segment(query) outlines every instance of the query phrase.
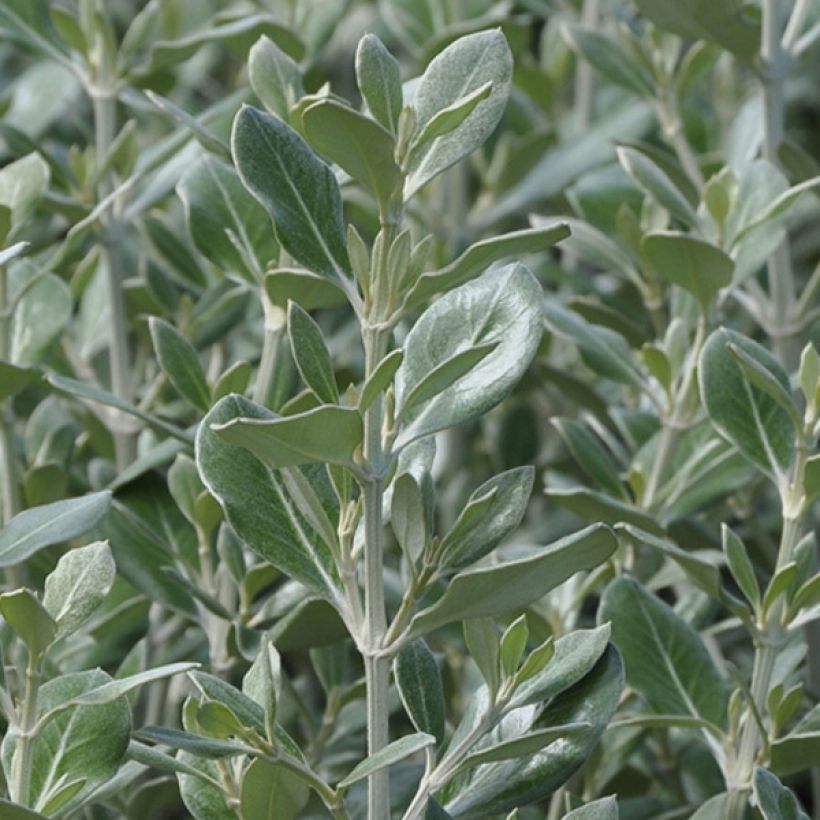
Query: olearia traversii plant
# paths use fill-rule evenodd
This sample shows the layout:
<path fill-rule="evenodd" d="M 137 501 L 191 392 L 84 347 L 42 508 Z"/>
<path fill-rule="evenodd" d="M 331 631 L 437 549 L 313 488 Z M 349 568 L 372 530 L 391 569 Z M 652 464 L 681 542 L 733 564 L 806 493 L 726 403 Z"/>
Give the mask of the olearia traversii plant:
<path fill-rule="evenodd" d="M 796 820 L 820 816 L 820 577 L 813 525 L 820 488 L 820 407 L 817 87 L 820 7 L 809 0 L 328 0 L 0 0 L 0 567 L 1 820 L 189 818 L 196 820 L 619 820 Z"/>

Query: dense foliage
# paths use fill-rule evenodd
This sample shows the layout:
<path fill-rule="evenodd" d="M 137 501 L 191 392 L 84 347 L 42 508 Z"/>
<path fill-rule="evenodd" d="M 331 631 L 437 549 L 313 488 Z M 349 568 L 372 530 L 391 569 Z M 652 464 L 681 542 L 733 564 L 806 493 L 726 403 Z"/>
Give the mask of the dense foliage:
<path fill-rule="evenodd" d="M 810 0 L 248 0 L 0 0 L 0 569 L 0 711 L 3 820 L 45 817 L 220 820 L 509 818 L 767 820 L 820 817 L 820 582 L 813 513 L 820 490 L 820 356 L 812 343 L 820 328 L 818 5 Z"/>

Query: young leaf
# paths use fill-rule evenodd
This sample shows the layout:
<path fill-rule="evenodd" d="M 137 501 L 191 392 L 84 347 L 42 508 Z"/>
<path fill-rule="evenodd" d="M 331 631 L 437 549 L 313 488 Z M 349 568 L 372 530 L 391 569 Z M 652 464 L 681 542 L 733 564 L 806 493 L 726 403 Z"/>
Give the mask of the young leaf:
<path fill-rule="evenodd" d="M 801 390 L 808 405 L 817 404 L 820 397 L 820 355 L 812 342 L 808 342 L 801 354 L 799 370 L 799 379 Z"/>
<path fill-rule="evenodd" d="M 378 395 L 382 394 L 391 385 L 396 372 L 403 361 L 404 353 L 401 349 L 397 349 L 388 354 L 376 367 L 362 388 L 359 403 L 359 413 L 365 413 Z"/>
<path fill-rule="evenodd" d="M 490 696 L 493 700 L 499 688 L 500 680 L 499 667 L 500 642 L 498 631 L 494 619 L 487 617 L 480 617 L 464 620 L 463 627 L 465 642 L 470 655 L 475 662 L 487 685 Z"/>
<path fill-rule="evenodd" d="M 500 270 L 493 271 L 447 294 L 433 304 L 418 320 L 406 338 L 404 359 L 396 374 L 396 405 L 401 407 L 406 397 L 434 370 L 457 353 L 481 345 L 496 344 L 495 348 L 472 370 L 405 418 L 405 426 L 395 445 L 401 448 L 415 439 L 464 422 L 488 411 L 505 397 L 523 374 L 535 353 L 541 337 L 541 288 L 530 272 L 520 265 L 510 265 Z"/>
<path fill-rule="evenodd" d="M 295 363 L 304 381 L 323 404 L 338 404 L 339 396 L 331 359 L 320 328 L 307 312 L 291 301 L 288 306 L 288 332 Z"/>
<path fill-rule="evenodd" d="M 570 232 L 566 222 L 548 224 L 504 234 L 482 240 L 472 245 L 452 262 L 440 269 L 424 273 L 419 277 L 405 299 L 405 307 L 409 308 L 418 306 L 435 294 L 445 292 L 476 276 L 492 264 L 508 258 L 533 253 L 540 253 L 569 236 Z"/>
<path fill-rule="evenodd" d="M 561 539 L 546 547 L 534 557 L 500 563 L 490 567 L 465 571 L 455 576 L 442 596 L 433 604 L 417 614 L 411 624 L 411 635 L 422 635 L 452 621 L 500 614 L 524 608 L 579 571 L 591 569 L 605 561 L 615 550 L 617 544 L 613 531 L 602 525 L 594 525 Z"/>
<path fill-rule="evenodd" d="M 275 722 L 278 702 L 281 694 L 281 659 L 273 643 L 269 641 L 264 641 L 254 662 L 242 681 L 242 692 L 263 708 L 269 736 L 272 736 L 273 726 Z"/>
<path fill-rule="evenodd" d="M 301 72 L 297 63 L 268 37 L 263 35 L 253 46 L 248 53 L 248 71 L 251 87 L 265 107 L 284 121 L 288 122 L 291 107 L 304 95 Z"/>
<path fill-rule="evenodd" d="M 189 233 L 197 249 L 214 264 L 227 274 L 236 276 L 256 287 L 262 279 L 265 271 L 276 263 L 280 251 L 266 210 L 248 192 L 233 169 L 215 157 L 203 155 L 183 176 L 177 186 L 177 192 L 184 206 Z"/>
<path fill-rule="evenodd" d="M 95 527 L 107 512 L 111 504 L 111 494 L 107 490 L 32 508 L 16 514 L 0 532 L 0 567 L 7 567 L 19 563 L 43 548 L 75 538 Z"/>
<path fill-rule="evenodd" d="M 590 672 L 606 650 L 610 635 L 610 628 L 607 623 L 594 629 L 573 631 L 554 642 L 554 653 L 546 666 L 539 672 L 523 681 L 518 685 L 510 702 L 510 708 L 513 709 L 536 703 L 549 701 L 563 691 L 574 685 Z"/>
<path fill-rule="evenodd" d="M 512 56 L 505 37 L 499 29 L 467 35 L 458 39 L 436 56 L 428 66 L 419 82 L 413 102 L 418 130 L 422 130 L 437 114 L 488 83 L 492 82 L 492 91 L 489 97 L 481 102 L 456 129 L 432 142 L 427 150 L 416 152 L 408 168 L 409 174 L 405 188 L 405 198 L 408 199 L 429 180 L 482 145 L 494 130 L 505 109 L 512 79 Z"/>
<path fill-rule="evenodd" d="M 749 557 L 745 546 L 741 539 L 724 523 L 721 528 L 723 549 L 729 568 L 738 586 L 754 609 L 760 606 L 760 590 L 753 564 Z"/>
<path fill-rule="evenodd" d="M 449 106 L 441 110 L 430 119 L 415 135 L 409 147 L 409 161 L 412 162 L 413 153 L 424 149 L 427 144 L 440 137 L 453 131 L 469 116 L 479 103 L 488 98 L 492 91 L 492 82 L 487 82 L 472 92 L 460 98 Z"/>
<path fill-rule="evenodd" d="M 610 646 L 592 670 L 573 686 L 555 698 L 543 711 L 526 709 L 513 711 L 488 739 L 487 743 L 508 741 L 534 731 L 570 725 L 589 724 L 590 728 L 565 735 L 560 742 L 551 744 L 530 757 L 492 763 L 473 769 L 446 790 L 444 803 L 446 810 L 456 817 L 475 815 L 494 816 L 541 800 L 563 785 L 590 755 L 617 707 L 623 688 L 623 668 L 617 651 Z"/>
<path fill-rule="evenodd" d="M 241 737 L 246 730 L 228 706 L 216 701 L 206 701 L 198 706 L 195 713 L 195 721 L 198 728 L 205 736 L 221 739 L 227 739 L 233 737 Z"/>
<path fill-rule="evenodd" d="M 733 260 L 717 246 L 690 235 L 671 231 L 658 231 L 646 235 L 641 244 L 642 251 L 655 271 L 664 279 L 684 289 L 697 299 L 702 311 L 706 313 L 719 290 L 730 283 L 735 265 Z"/>
<path fill-rule="evenodd" d="M 436 740 L 432 735 L 421 733 L 408 735 L 390 743 L 374 755 L 370 756 L 354 767 L 352 771 L 338 783 L 338 788 L 345 788 L 420 751 L 428 746 L 435 744 Z"/>
<path fill-rule="evenodd" d="M 747 352 L 736 345 L 730 344 L 729 349 L 750 385 L 764 392 L 780 405 L 789 415 L 796 431 L 801 431 L 803 426 L 803 420 L 790 391 L 786 389 L 778 377 L 785 374 L 779 371 L 771 371 Z"/>
<path fill-rule="evenodd" d="M 506 629 L 501 638 L 500 647 L 501 674 L 506 678 L 513 677 L 519 666 L 525 652 L 529 636 L 526 615 L 521 615 Z"/>
<path fill-rule="evenodd" d="M 355 63 L 357 83 L 361 94 L 373 117 L 386 129 L 394 135 L 398 133 L 398 119 L 403 106 L 402 87 L 398 63 L 375 34 L 366 34 L 359 42 L 356 53 Z"/>
<path fill-rule="evenodd" d="M 423 498 L 418 484 L 411 473 L 402 473 L 394 482 L 391 506 L 391 525 L 397 540 L 408 562 L 412 566 L 419 559 L 427 544 L 428 530 Z"/>
<path fill-rule="evenodd" d="M 609 585 L 603 595 L 599 612 L 599 621 L 611 621 L 613 641 L 623 654 L 628 681 L 656 712 L 663 714 L 684 715 L 702 719 L 721 727 L 726 725 L 727 688 L 699 635 L 666 604 L 647 591 L 631 576 L 622 576 Z"/>
<path fill-rule="evenodd" d="M 252 368 L 249 362 L 245 361 L 238 361 L 229 367 L 217 380 L 213 388 L 213 401 L 216 402 L 228 395 L 232 393 L 241 394 L 245 393 L 248 387 L 252 373 Z"/>
<path fill-rule="evenodd" d="M 56 637 L 57 626 L 52 617 L 32 592 L 26 589 L 20 589 L 0 595 L 0 613 L 7 623 L 27 647 L 30 657 L 38 660 Z"/>
<path fill-rule="evenodd" d="M 57 624 L 57 638 L 62 637 L 74 631 L 91 616 L 108 594 L 115 579 L 116 567 L 107 542 L 101 541 L 70 551 L 62 556 L 53 572 L 46 578 L 43 605 Z"/>
<path fill-rule="evenodd" d="M 334 175 L 330 168 L 316 156 L 299 135 L 278 118 L 245 105 L 234 120 L 232 136 L 232 153 L 242 182 L 267 210 L 276 224 L 278 238 L 287 252 L 308 269 L 331 278 L 340 278 L 349 272 L 340 192 Z"/>
<path fill-rule="evenodd" d="M 417 731 L 434 736 L 438 744 L 443 743 L 445 728 L 445 708 L 443 688 L 440 671 L 435 658 L 425 642 L 419 638 L 407 644 L 394 660 L 394 675 L 398 691 L 405 709 Z"/>
<path fill-rule="evenodd" d="M 762 609 L 765 614 L 777 600 L 791 589 L 797 580 L 799 573 L 798 564 L 793 561 L 781 567 L 773 576 L 764 594 L 762 604 Z"/>
<path fill-rule="evenodd" d="M 204 371 L 194 348 L 178 331 L 165 321 L 156 317 L 150 317 L 149 325 L 156 354 L 160 365 L 177 391 L 193 406 L 206 413 L 210 405 L 210 390 L 207 384 Z"/>
<path fill-rule="evenodd" d="M 787 473 L 794 451 L 794 434 L 789 414 L 769 395 L 750 384 L 731 351 L 732 346 L 744 352 L 764 368 L 789 392 L 788 378 L 771 355 L 758 344 L 736 332 L 722 327 L 711 335 L 702 350 L 698 371 L 701 396 L 707 412 L 718 432 L 738 448 L 742 454 L 769 475 L 777 478 Z"/>
<path fill-rule="evenodd" d="M 322 100 L 308 107 L 303 113 L 302 122 L 305 136 L 318 153 L 336 164 L 374 195 L 382 212 L 386 214 L 402 180 L 402 174 L 394 159 L 394 139 L 388 131 L 376 122 L 348 107 L 333 100 Z"/>
<path fill-rule="evenodd" d="M 351 467 L 355 466 L 354 455 L 361 444 L 363 435 L 362 418 L 357 409 L 339 407 L 334 405 L 324 405 L 312 410 L 290 416 L 266 419 L 262 418 L 237 418 L 220 425 L 215 424 L 212 429 L 227 442 L 244 447 L 272 469 L 276 469 L 314 463 L 328 463 Z"/>
<path fill-rule="evenodd" d="M 290 770 L 281 765 L 263 758 L 258 758 L 252 762 L 242 777 L 240 805 L 242 820 L 269 820 L 274 817 L 278 820 L 295 820 L 301 816 L 309 797 L 309 789 L 305 782 Z"/>
<path fill-rule="evenodd" d="M 417 407 L 445 390 L 458 380 L 465 376 L 495 349 L 496 345 L 491 343 L 467 349 L 455 354 L 441 363 L 419 381 L 408 393 L 404 398 L 401 406 L 397 408 L 397 416 L 408 415 Z"/>
<path fill-rule="evenodd" d="M 484 483 L 473 492 L 453 526 L 442 539 L 439 554 L 440 565 L 449 569 L 459 569 L 476 562 L 486 555 L 522 522 L 532 490 L 535 470 L 531 467 L 520 467 L 498 475 Z"/>
<path fill-rule="evenodd" d="M 693 207 L 680 190 L 660 166 L 644 153 L 634 148 L 622 146 L 617 149 L 618 157 L 623 167 L 641 189 L 675 217 L 690 227 L 697 227 L 700 221 Z"/>

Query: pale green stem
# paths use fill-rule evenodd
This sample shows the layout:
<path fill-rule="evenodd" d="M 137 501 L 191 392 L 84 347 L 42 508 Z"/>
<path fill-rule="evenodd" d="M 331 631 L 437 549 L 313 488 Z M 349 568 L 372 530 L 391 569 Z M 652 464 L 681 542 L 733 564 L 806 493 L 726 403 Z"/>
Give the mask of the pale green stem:
<path fill-rule="evenodd" d="M 592 65 L 586 60 L 579 60 L 575 75 L 574 98 L 574 105 L 575 125 L 580 133 L 584 133 L 588 128 L 592 119 L 595 75 Z M 600 0 L 584 0 L 581 12 L 581 23 L 585 28 L 595 29 L 598 25 Z"/>
<path fill-rule="evenodd" d="M 657 450 L 644 495 L 643 504 L 644 508 L 649 509 L 654 505 L 655 499 L 662 480 L 667 471 L 670 462 L 674 454 L 679 432 L 664 419 Z"/>
<path fill-rule="evenodd" d="M 781 619 L 783 615 L 783 602 L 782 597 L 766 615 L 766 622 L 760 625 L 759 633 L 755 641 L 755 655 L 750 692 L 753 704 L 759 715 L 764 715 L 774 667 L 783 639 Z M 749 710 L 741 730 L 737 750 L 730 773 L 729 796 L 726 812 L 727 820 L 742 820 L 744 815 L 761 737 L 758 723 Z M 798 449 L 789 483 L 781 492 L 784 517 L 775 573 L 791 562 L 795 546 L 798 542 L 806 510 L 803 487 L 808 450 L 805 444 L 801 443 Z"/>
<path fill-rule="evenodd" d="M 385 458 L 382 443 L 383 400 L 379 396 L 365 413 L 363 455 L 368 478 L 363 482 L 364 552 L 365 574 L 365 633 L 363 642 L 367 693 L 368 737 L 368 754 L 373 755 L 386 746 L 389 740 L 389 661 L 378 654 L 386 631 L 386 614 L 384 596 L 384 524 L 382 516 Z M 368 783 L 368 820 L 389 820 L 389 775 L 385 769 L 370 776 Z M 365 326 L 362 333 L 365 352 L 365 368 L 366 378 L 370 376 L 384 355 L 387 339 L 383 331 Z"/>
<path fill-rule="evenodd" d="M 778 148 L 783 139 L 785 106 L 784 89 L 787 60 L 782 44 L 782 0 L 763 0 L 762 13 L 761 48 L 764 124 L 763 135 L 763 158 L 779 167 Z M 788 340 L 787 330 L 795 297 L 795 288 L 789 244 L 785 241 L 774 251 L 767 264 L 769 293 L 773 308 L 773 325 L 776 331 L 774 341 L 781 359 L 787 362 L 793 356 Z"/>
<path fill-rule="evenodd" d="M 0 483 L 2 487 L 2 498 L 0 502 L 0 527 L 5 526 L 20 510 L 22 505 L 16 465 L 14 438 L 14 419 L 11 400 L 0 401 Z M 12 312 L 9 308 L 7 271 L 5 266 L 0 265 L 0 361 L 10 361 L 11 344 L 10 337 Z M 6 577 L 13 588 L 24 586 L 26 573 L 25 567 L 21 564 L 7 568 Z"/>
<path fill-rule="evenodd" d="M 263 289 L 262 296 L 262 302 L 264 314 L 264 335 L 262 352 L 253 394 L 254 401 L 260 404 L 267 405 L 271 397 L 275 376 L 280 344 L 285 331 L 286 315 L 281 308 L 272 304 Z"/>
<path fill-rule="evenodd" d="M 478 740 L 482 737 L 493 727 L 500 717 L 502 712 L 502 705 L 498 703 L 489 707 L 487 712 L 470 732 L 455 746 L 448 751 L 440 762 L 429 772 L 425 774 L 410 805 L 403 816 L 403 820 L 421 820 L 424 816 L 431 796 L 446 785 L 449 780 L 453 777 L 462 761 Z"/>
<path fill-rule="evenodd" d="M 679 389 L 675 393 L 668 416 L 663 419 L 663 425 L 651 472 L 643 498 L 643 509 L 651 510 L 655 503 L 657 494 L 675 452 L 676 445 L 682 429 L 689 421 L 692 411 L 692 396 L 695 389 L 695 378 L 699 356 L 705 339 L 706 329 L 706 319 L 702 315 L 698 322 L 693 345 Z"/>
<path fill-rule="evenodd" d="M 15 466 L 13 435 L 13 420 L 10 401 L 0 402 L 0 472 L 0 482 L 2 482 L 2 505 L 0 509 L 0 525 L 4 525 L 20 510 L 20 495 Z M 8 299 L 8 287 L 7 272 L 5 266 L 0 265 L 0 361 L 8 361 L 10 357 L 10 325 L 11 317 L 7 311 Z"/>
<path fill-rule="evenodd" d="M 25 676 L 25 685 L 17 729 L 17 738 L 12 767 L 12 780 L 10 784 L 10 794 L 13 801 L 23 806 L 29 806 L 34 744 L 33 730 L 37 721 L 38 696 L 40 683 L 39 660 L 29 655 Z"/>
<path fill-rule="evenodd" d="M 696 156 L 686 138 L 677 103 L 674 97 L 674 90 L 670 90 L 665 101 L 658 104 L 658 115 L 665 138 L 674 150 L 682 167 L 698 191 L 702 191 L 705 185 L 705 181 Z"/>
<path fill-rule="evenodd" d="M 781 45 L 785 53 L 791 52 L 799 38 L 804 25 L 814 0 L 796 0 L 781 41 Z"/>
<path fill-rule="evenodd" d="M 126 402 L 131 402 L 132 392 L 128 345 L 128 333 L 122 284 L 122 247 L 121 227 L 117 218 L 118 203 L 116 199 L 100 213 L 103 236 L 101 247 L 100 264 L 107 282 L 110 329 L 109 349 L 111 388 L 114 395 Z M 95 146 L 97 162 L 103 161 L 116 135 L 116 95 L 111 87 L 92 89 L 95 129 Z M 114 411 L 111 415 L 118 470 L 122 470 L 136 458 L 136 437 L 129 429 L 130 419 Z M 112 181 L 106 177 L 99 182 L 98 199 L 104 200 L 112 190 Z"/>

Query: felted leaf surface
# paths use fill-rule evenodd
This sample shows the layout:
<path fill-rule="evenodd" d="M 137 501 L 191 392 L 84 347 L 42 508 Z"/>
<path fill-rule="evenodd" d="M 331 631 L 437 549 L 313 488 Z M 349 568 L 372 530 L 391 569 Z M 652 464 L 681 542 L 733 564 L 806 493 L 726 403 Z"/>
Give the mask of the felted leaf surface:
<path fill-rule="evenodd" d="M 178 184 L 177 191 L 184 205 L 190 234 L 198 250 L 226 273 L 238 276 L 250 284 L 257 285 L 268 267 L 277 261 L 279 250 L 269 216 L 264 209 L 245 188 L 232 168 L 212 156 L 204 156 L 188 169 Z"/>
<path fill-rule="evenodd" d="M 65 784 L 84 779 L 84 784 L 62 809 L 64 813 L 77 806 L 96 788 L 110 779 L 117 771 L 127 749 L 131 728 L 131 717 L 127 700 L 123 697 L 102 705 L 73 707 L 59 714 L 45 726 L 34 742 L 32 767 L 31 798 L 35 809 L 41 810 Z M 107 674 L 98 669 L 64 675 L 47 682 L 39 690 L 38 715 L 45 714 L 61 704 L 111 680 Z M 15 733 L 9 732 L 3 741 L 2 756 L 4 770 L 9 778 L 16 741 Z"/>
<path fill-rule="evenodd" d="M 589 730 L 568 734 L 530 757 L 479 766 L 460 778 L 445 790 L 443 803 L 447 811 L 455 818 L 490 817 L 544 798 L 564 783 L 583 763 L 591 753 L 616 709 L 624 684 L 622 663 L 617 651 L 610 645 L 593 669 L 577 683 L 557 697 L 542 711 L 540 707 L 530 706 L 512 712 L 488 738 L 487 744 L 522 735 L 528 731 L 579 723 L 590 723 Z M 486 701 L 486 688 L 481 691 Z"/>
<path fill-rule="evenodd" d="M 475 33 L 459 38 L 433 59 L 425 71 L 418 85 L 413 103 L 419 131 L 442 110 L 475 91 L 488 82 L 492 82 L 492 91 L 487 99 L 481 101 L 463 122 L 455 130 L 434 140 L 425 151 L 421 151 L 412 158 L 405 188 L 405 199 L 409 198 L 430 179 L 482 145 L 496 127 L 506 106 L 512 77 L 512 56 L 505 37 L 499 29 Z"/>
<path fill-rule="evenodd" d="M 96 525 L 109 509 L 111 502 L 111 494 L 105 491 L 34 507 L 19 513 L 0 532 L 0 567 L 10 566 L 22 561 L 43 548 L 72 539 L 86 532 Z"/>
<path fill-rule="evenodd" d="M 230 444 L 212 430 L 213 425 L 224 424 L 236 418 L 273 419 L 274 415 L 264 408 L 236 395 L 231 395 L 221 400 L 204 418 L 197 435 L 196 448 L 197 465 L 204 484 L 219 502 L 235 532 L 257 554 L 325 599 L 334 601 L 337 578 L 332 557 L 326 544 L 298 511 L 287 493 L 284 482 L 278 471 L 267 467 L 245 448 Z M 305 472 L 322 499 L 332 521 L 339 515 L 331 499 L 332 495 L 324 466 Z"/>
<path fill-rule="evenodd" d="M 775 399 L 749 382 L 732 352 L 731 345 L 752 358 L 769 372 L 781 385 L 787 393 L 791 393 L 788 377 L 770 353 L 747 337 L 726 328 L 720 328 L 709 337 L 701 354 L 698 371 L 701 397 L 710 419 L 719 432 L 740 450 L 742 454 L 770 476 L 776 477 L 786 473 L 792 460 L 794 449 L 794 434 L 789 414 Z"/>
<path fill-rule="evenodd" d="M 673 609 L 646 590 L 632 577 L 624 575 L 612 582 L 604 592 L 599 612 L 599 621 L 611 621 L 612 639 L 623 655 L 628 681 L 657 713 L 690 716 L 706 720 L 720 727 L 725 726 L 728 690 L 702 640 L 692 627 L 678 616 Z"/>
<path fill-rule="evenodd" d="M 292 257 L 312 271 L 332 278 L 342 276 L 349 271 L 341 198 L 336 178 L 331 170 L 292 128 L 276 117 L 246 105 L 239 112 L 234 122 L 232 137 L 232 153 L 242 182 L 267 210 L 275 222 L 279 241 Z"/>
<path fill-rule="evenodd" d="M 454 577 L 441 597 L 433 604 L 417 614 L 411 624 L 411 634 L 421 635 L 452 621 L 491 615 L 522 609 L 579 571 L 591 569 L 606 560 L 616 549 L 616 539 L 611 530 L 603 525 L 592 525 L 577 533 L 567 536 L 540 550 L 532 557 L 462 572 Z"/>
<path fill-rule="evenodd" d="M 513 264 L 498 270 L 489 271 L 479 278 L 451 291 L 437 301 L 420 317 L 407 337 L 404 347 L 405 357 L 396 374 L 396 396 L 397 412 L 401 412 L 403 401 L 429 373 L 456 354 L 480 345 L 496 344 L 495 349 L 483 358 L 471 371 L 433 398 L 415 408 L 405 420 L 406 426 L 397 439 L 397 447 L 404 446 L 415 439 L 464 422 L 483 414 L 500 402 L 520 379 L 533 357 L 541 338 L 541 288 L 530 272 L 521 265 Z"/>

